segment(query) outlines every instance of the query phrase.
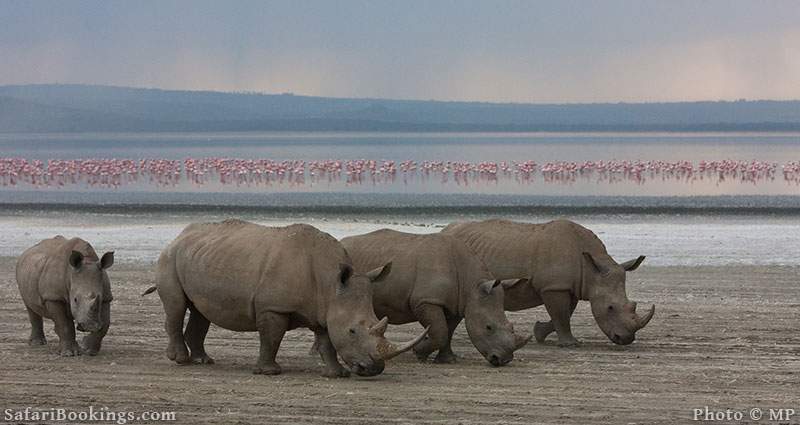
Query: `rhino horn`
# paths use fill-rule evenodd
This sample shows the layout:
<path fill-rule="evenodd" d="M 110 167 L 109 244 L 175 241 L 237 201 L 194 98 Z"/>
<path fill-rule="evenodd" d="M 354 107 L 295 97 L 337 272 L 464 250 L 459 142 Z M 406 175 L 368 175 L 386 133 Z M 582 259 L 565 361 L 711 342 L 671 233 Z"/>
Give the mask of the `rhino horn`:
<path fill-rule="evenodd" d="M 383 336 L 387 328 L 388 324 L 388 317 L 384 316 L 378 323 L 374 325 L 369 328 L 369 334 L 376 336 Z"/>
<path fill-rule="evenodd" d="M 379 351 L 380 355 L 383 360 L 388 360 L 412 348 L 426 337 L 431 326 L 428 326 L 424 331 L 413 340 L 398 346 L 384 339 L 379 347 Z"/>
<path fill-rule="evenodd" d="M 515 350 L 517 350 L 523 347 L 524 346 L 532 339 L 533 335 L 529 335 L 525 336 L 517 334 L 515 334 Z"/>
<path fill-rule="evenodd" d="M 653 304 L 650 309 L 645 316 L 641 317 L 637 314 L 636 317 L 636 322 L 637 330 L 645 327 L 653 317 L 655 310 L 655 305 Z"/>

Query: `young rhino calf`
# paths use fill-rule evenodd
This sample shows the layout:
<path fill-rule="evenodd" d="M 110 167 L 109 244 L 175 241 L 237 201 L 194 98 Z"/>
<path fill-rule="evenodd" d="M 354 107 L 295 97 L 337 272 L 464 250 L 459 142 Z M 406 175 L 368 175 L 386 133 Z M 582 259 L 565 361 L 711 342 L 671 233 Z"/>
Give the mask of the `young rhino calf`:
<path fill-rule="evenodd" d="M 92 246 L 80 238 L 65 239 L 62 235 L 42 241 L 24 252 L 16 263 L 16 280 L 32 326 L 29 345 L 46 345 L 42 317 L 52 319 L 55 323 L 55 328 L 60 340 L 60 355 L 73 356 L 81 354 L 97 355 L 110 324 L 110 304 L 112 297 L 109 280 L 106 270 L 114 264 L 114 252 L 107 252 L 99 259 Z M 87 332 L 80 347 L 76 342 L 75 321 L 79 332 Z"/>
<path fill-rule="evenodd" d="M 266 227 L 238 220 L 227 220 L 222 223 L 191 224 L 161 253 L 157 269 L 157 289 L 166 314 L 165 328 L 169 339 L 167 357 L 179 363 L 214 363 L 205 351 L 204 342 L 210 323 L 235 331 L 259 331 L 261 344 L 259 360 L 253 373 L 273 375 L 282 372 L 275 360 L 280 343 L 286 331 L 300 327 L 310 328 L 315 334 L 317 347 L 327 367 L 325 376 L 342 377 L 350 375 L 337 360 L 338 354 L 357 375 L 368 376 L 380 374 L 384 369 L 384 361 L 410 348 L 424 338 L 425 332 L 411 342 L 398 347 L 384 338 L 387 320 L 377 321 L 372 304 L 372 282 L 380 281 L 389 273 L 390 264 L 383 264 L 367 274 L 355 274 L 346 251 L 336 239 L 308 225 L 298 224 L 285 227 Z M 183 325 L 187 307 L 191 313 L 184 332 Z"/>
<path fill-rule="evenodd" d="M 440 234 L 417 235 L 385 229 L 363 235 L 344 238 L 342 243 L 350 254 L 356 270 L 369 270 L 390 260 L 393 265 L 392 274 L 375 286 L 373 301 L 377 315 L 389 317 L 389 323 L 400 324 L 418 321 L 424 326 L 430 326 L 429 338 L 413 348 L 419 359 L 425 361 L 433 351 L 439 350 L 434 361 L 440 363 L 451 363 L 457 360 L 451 349 L 451 337 L 463 317 L 471 341 L 481 354 L 494 366 L 503 366 L 513 359 L 513 352 L 526 344 L 531 338 L 515 334 L 512 326 L 505 316 L 503 306 L 504 288 L 527 282 L 527 279 L 511 279 L 504 281 L 494 279 L 481 261 L 462 243 L 451 236 Z"/>

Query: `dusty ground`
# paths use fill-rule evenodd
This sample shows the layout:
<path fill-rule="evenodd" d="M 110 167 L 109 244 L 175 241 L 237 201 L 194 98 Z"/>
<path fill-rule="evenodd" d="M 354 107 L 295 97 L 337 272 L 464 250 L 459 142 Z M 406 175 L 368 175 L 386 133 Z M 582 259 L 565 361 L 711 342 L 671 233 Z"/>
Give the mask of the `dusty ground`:
<path fill-rule="evenodd" d="M 206 346 L 218 364 L 209 366 L 177 366 L 166 360 L 161 306 L 156 294 L 142 299 L 139 295 L 152 281 L 152 265 L 116 264 L 111 273 L 115 297 L 112 309 L 112 327 L 99 357 L 60 358 L 56 355 L 57 341 L 50 322 L 46 324 L 49 346 L 31 349 L 26 344 L 30 327 L 13 278 L 13 258 L 0 259 L 0 409 L 25 407 L 81 409 L 107 407 L 112 410 L 175 411 L 180 423 L 655 423 L 683 423 L 691 421 L 693 408 L 736 409 L 782 407 L 800 409 L 800 267 L 642 267 L 628 284 L 631 299 L 657 302 L 657 315 L 632 346 L 621 347 L 611 344 L 595 325 L 585 302 L 580 305 L 573 320 L 574 334 L 585 343 L 578 349 L 560 349 L 551 342 L 526 346 L 508 368 L 491 368 L 470 344 L 462 325 L 455 338 L 454 350 L 464 358 L 456 365 L 419 364 L 408 352 L 390 362 L 384 374 L 373 378 L 326 379 L 319 376 L 321 361 L 308 355 L 312 334 L 301 329 L 287 334 L 278 356 L 285 374 L 273 377 L 252 375 L 250 370 L 258 351 L 258 335 L 233 333 L 212 327 Z M 518 329 L 532 330 L 533 321 L 546 317 L 542 308 L 509 315 Z M 418 330 L 415 325 L 389 328 L 392 337 L 401 341 Z M 791 422 L 800 423 L 800 413 Z"/>

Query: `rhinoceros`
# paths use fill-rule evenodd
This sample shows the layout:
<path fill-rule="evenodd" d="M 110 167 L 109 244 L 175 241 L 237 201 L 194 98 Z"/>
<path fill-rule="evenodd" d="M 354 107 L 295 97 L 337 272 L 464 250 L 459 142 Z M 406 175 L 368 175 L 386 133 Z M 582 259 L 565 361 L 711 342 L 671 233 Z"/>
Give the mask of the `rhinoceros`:
<path fill-rule="evenodd" d="M 439 350 L 434 362 L 451 363 L 457 360 L 451 349 L 451 336 L 461 320 L 465 319 L 467 332 L 475 347 L 494 366 L 503 366 L 513 359 L 513 352 L 526 344 L 532 338 L 516 334 L 503 309 L 503 289 L 526 283 L 527 279 L 511 279 L 504 281 L 494 279 L 480 259 L 471 252 L 468 247 L 454 237 L 442 234 L 417 235 L 384 229 L 363 235 L 344 238 L 341 242 L 350 255 L 356 270 L 369 270 L 388 261 L 393 263 L 392 274 L 374 288 L 373 303 L 378 316 L 386 316 L 391 324 L 402 324 L 417 321 L 430 328 L 429 338 L 413 348 L 419 359 L 425 361 L 433 351 Z"/>
<path fill-rule="evenodd" d="M 43 317 L 53 320 L 60 343 L 60 355 L 65 356 L 74 356 L 82 354 L 97 355 L 110 324 L 110 304 L 113 298 L 109 278 L 106 271 L 114 263 L 114 252 L 107 252 L 99 259 L 91 244 L 79 238 L 66 239 L 62 235 L 42 241 L 25 251 L 19 258 L 16 265 L 16 279 L 32 328 L 29 340 L 29 345 L 46 345 L 46 340 L 43 330 Z M 76 342 L 75 323 L 79 332 L 87 332 L 80 345 Z"/>
<path fill-rule="evenodd" d="M 654 304 L 644 316 L 639 316 L 636 311 L 637 304 L 628 300 L 625 287 L 626 273 L 637 269 L 644 260 L 644 256 L 619 264 L 608 254 L 604 245 L 593 232 L 569 220 L 557 220 L 542 224 L 521 223 L 504 220 L 488 220 L 480 222 L 452 223 L 441 232 L 458 237 L 477 253 L 495 277 L 502 278 L 524 275 L 531 277 L 531 285 L 517 285 L 506 292 L 505 310 L 516 311 L 544 304 L 551 319 L 549 322 L 537 322 L 534 327 L 534 335 L 540 344 L 551 332 L 556 331 L 560 346 L 573 346 L 579 343 L 571 333 L 570 318 L 579 300 L 589 300 L 594 318 L 598 325 L 611 341 L 622 346 L 634 342 L 636 332 L 646 326 L 654 315 Z"/>
<path fill-rule="evenodd" d="M 320 354 L 327 367 L 323 375 L 331 377 L 346 377 L 351 373 L 337 361 L 337 353 L 354 373 L 364 376 L 378 375 L 384 370 L 385 361 L 411 348 L 425 337 L 427 330 L 406 344 L 395 345 L 383 337 L 388 321 L 376 319 L 372 302 L 372 286 L 390 274 L 391 264 L 384 264 L 365 274 L 354 273 L 349 255 L 335 238 L 309 225 L 297 224 L 284 227 L 267 227 L 238 220 L 228 220 L 218 223 L 198 223 L 189 225 L 162 253 L 158 261 L 156 287 L 166 314 L 165 328 L 169 339 L 166 356 L 178 363 L 214 363 L 203 347 L 210 323 L 235 331 L 259 331 L 261 352 L 254 373 L 272 375 L 281 373 L 281 368 L 274 359 L 286 330 L 304 327 L 313 330 Z M 183 324 L 187 307 L 191 314 L 184 333 Z"/>

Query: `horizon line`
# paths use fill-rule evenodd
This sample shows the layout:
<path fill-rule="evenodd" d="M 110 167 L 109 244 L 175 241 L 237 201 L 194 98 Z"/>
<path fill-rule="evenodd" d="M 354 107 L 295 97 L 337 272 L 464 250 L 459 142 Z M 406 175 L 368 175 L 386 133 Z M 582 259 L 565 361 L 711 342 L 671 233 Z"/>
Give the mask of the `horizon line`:
<path fill-rule="evenodd" d="M 130 86 L 106 84 L 69 83 L 55 82 L 44 83 L 0 84 L 0 88 L 21 87 L 67 86 L 158 91 L 169 92 L 246 95 L 253 96 L 287 96 L 309 98 L 341 100 L 357 100 L 403 102 L 459 103 L 469 104 L 529 106 L 575 106 L 598 105 L 642 105 L 665 104 L 733 103 L 747 103 L 768 102 L 785 103 L 800 102 L 800 98 L 780 99 L 749 99 L 745 98 L 733 99 L 701 100 L 679 100 L 629 101 L 577 102 L 526 102 L 471 100 L 456 100 L 401 98 L 358 97 L 323 96 L 319 95 L 301 94 L 293 92 L 272 93 L 254 90 L 236 91 L 229 91 L 213 89 L 184 89 L 138 86 Z"/>

